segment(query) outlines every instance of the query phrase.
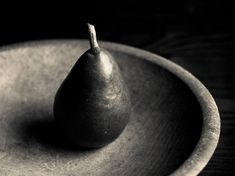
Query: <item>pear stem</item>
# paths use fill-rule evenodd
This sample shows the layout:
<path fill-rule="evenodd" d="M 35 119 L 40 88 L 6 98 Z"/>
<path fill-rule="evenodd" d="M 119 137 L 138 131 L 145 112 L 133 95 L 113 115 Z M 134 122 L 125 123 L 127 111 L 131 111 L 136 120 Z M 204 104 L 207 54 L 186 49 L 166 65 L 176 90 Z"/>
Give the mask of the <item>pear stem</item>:
<path fill-rule="evenodd" d="M 89 36 L 89 40 L 92 53 L 94 54 L 98 53 L 100 49 L 97 41 L 96 33 L 94 25 L 92 25 L 88 23 L 87 22 Z"/>

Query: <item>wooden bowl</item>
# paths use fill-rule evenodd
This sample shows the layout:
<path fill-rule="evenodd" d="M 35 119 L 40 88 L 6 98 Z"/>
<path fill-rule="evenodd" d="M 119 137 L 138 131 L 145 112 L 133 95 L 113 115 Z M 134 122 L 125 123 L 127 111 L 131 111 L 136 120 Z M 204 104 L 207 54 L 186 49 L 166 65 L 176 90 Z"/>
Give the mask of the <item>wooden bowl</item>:
<path fill-rule="evenodd" d="M 0 171 L 0 175 L 9 175 L 14 176 L 18 175 L 57 176 L 63 175 L 70 176 L 90 175 L 103 176 L 129 176 L 172 175 L 176 176 L 197 175 L 206 165 L 214 152 L 219 138 L 220 128 L 220 118 L 215 102 L 206 88 L 191 74 L 179 66 L 157 55 L 138 49 L 114 43 L 100 42 L 100 45 L 109 50 L 114 56 L 120 66 L 123 75 L 131 93 L 133 112 L 129 124 L 119 138 L 107 146 L 100 149 L 92 150 L 77 148 L 70 144 L 55 124 L 53 117 L 52 108 L 55 92 L 79 56 L 88 49 L 88 42 L 81 40 L 54 40 L 48 41 L 31 42 L 5 47 L 0 50 Z"/>

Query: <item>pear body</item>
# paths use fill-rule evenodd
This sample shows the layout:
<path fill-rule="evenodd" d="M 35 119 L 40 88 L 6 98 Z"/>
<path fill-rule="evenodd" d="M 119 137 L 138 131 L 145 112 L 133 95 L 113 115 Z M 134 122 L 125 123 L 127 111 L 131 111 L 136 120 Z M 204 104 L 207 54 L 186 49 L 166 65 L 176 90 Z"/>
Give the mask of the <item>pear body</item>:
<path fill-rule="evenodd" d="M 124 81 L 117 63 L 109 52 L 103 49 L 99 49 L 99 52 L 93 54 L 90 49 L 84 53 L 77 61 L 57 92 L 54 103 L 54 115 L 56 120 L 64 131 L 68 138 L 74 143 L 82 147 L 96 148 L 101 147 L 115 140 L 121 133 L 124 129 L 128 121 L 131 111 L 131 104 L 128 90 Z"/>

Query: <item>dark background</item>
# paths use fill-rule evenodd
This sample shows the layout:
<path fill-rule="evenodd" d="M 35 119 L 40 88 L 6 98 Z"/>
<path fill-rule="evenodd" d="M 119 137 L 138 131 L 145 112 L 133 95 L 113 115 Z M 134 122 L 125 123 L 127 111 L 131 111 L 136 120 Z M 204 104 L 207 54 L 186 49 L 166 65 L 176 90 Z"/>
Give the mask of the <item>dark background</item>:
<path fill-rule="evenodd" d="M 235 29 L 233 25 L 235 22 L 235 7 L 231 1 L 205 1 L 201 0 L 195 1 L 143 1 L 139 2 L 127 1 L 110 1 L 103 2 L 83 2 L 79 1 L 75 4 L 69 3 L 64 4 L 59 2 L 50 3 L 46 2 L 28 2 L 24 4 L 15 2 L 12 2 L 6 5 L 1 4 L 0 17 L 0 46 L 8 44 L 30 40 L 60 38 L 87 38 L 87 31 L 85 23 L 89 22 L 95 25 L 98 35 L 98 40 L 106 40 L 134 46 L 159 54 L 181 65 L 190 71 L 203 82 L 213 95 L 218 105 L 221 116 L 222 129 L 221 136 L 217 150 L 209 163 L 200 175 L 204 176 L 225 175 L 235 175 L 235 94 L 234 90 L 235 86 Z"/>

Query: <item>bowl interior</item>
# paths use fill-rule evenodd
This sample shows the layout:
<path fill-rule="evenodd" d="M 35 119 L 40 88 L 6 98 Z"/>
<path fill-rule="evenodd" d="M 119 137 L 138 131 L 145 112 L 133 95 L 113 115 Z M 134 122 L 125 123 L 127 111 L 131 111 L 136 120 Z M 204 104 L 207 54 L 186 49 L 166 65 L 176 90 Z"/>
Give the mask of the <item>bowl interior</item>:
<path fill-rule="evenodd" d="M 80 149 L 73 146 L 68 142 L 54 122 L 52 108 L 55 92 L 77 59 L 88 47 L 86 42 L 66 41 L 68 42 L 41 42 L 8 49 L 0 52 L 0 100 L 1 104 L 0 113 L 0 173 L 15 175 L 20 173 L 24 175 L 70 175 L 118 175 L 134 175 L 138 176 L 147 175 L 168 175 L 178 168 L 189 156 L 194 149 L 200 137 L 202 128 L 202 115 L 201 108 L 196 98 L 187 85 L 174 75 L 156 64 L 134 55 L 116 51 L 110 50 L 118 63 L 131 94 L 133 112 L 127 127 L 117 140 L 104 148 L 93 150 Z"/>
<path fill-rule="evenodd" d="M 118 62 L 122 70 L 130 91 L 133 104 L 133 114 L 132 119 L 129 125 L 136 130 L 131 133 L 131 136 L 135 136 L 138 147 L 131 149 L 136 152 L 133 158 L 128 162 L 133 164 L 138 168 L 135 174 L 137 175 L 141 171 L 147 175 L 167 175 L 171 173 L 181 165 L 189 156 L 195 147 L 200 137 L 202 128 L 202 114 L 200 106 L 195 97 L 187 85 L 174 75 L 161 67 L 151 62 L 144 59 L 121 53 L 115 53 L 114 55 L 119 58 Z M 139 159 L 142 162 L 134 162 Z"/>

